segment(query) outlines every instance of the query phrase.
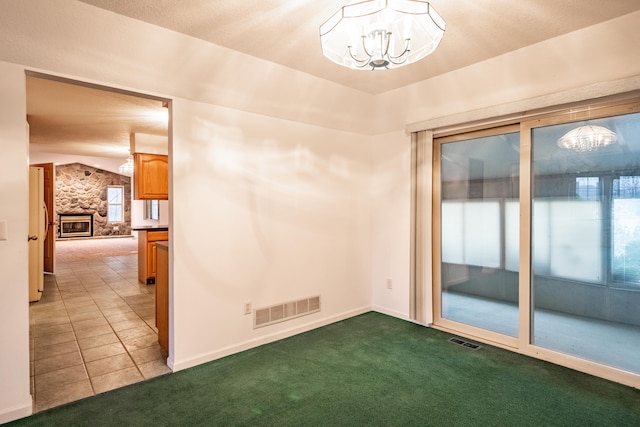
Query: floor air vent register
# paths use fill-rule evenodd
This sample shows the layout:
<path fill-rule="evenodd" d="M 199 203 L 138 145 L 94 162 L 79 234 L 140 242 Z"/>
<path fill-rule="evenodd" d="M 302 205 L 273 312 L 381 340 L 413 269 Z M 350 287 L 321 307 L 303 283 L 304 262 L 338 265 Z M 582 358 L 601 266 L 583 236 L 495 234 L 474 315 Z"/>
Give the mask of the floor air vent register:
<path fill-rule="evenodd" d="M 264 308 L 254 310 L 254 329 L 270 325 L 284 321 L 318 312 L 320 311 L 320 296 L 305 298 L 300 300 L 283 303 Z"/>
<path fill-rule="evenodd" d="M 477 344 L 470 342 L 464 340 L 456 337 L 451 337 L 453 338 L 448 339 L 449 342 L 474 350 L 481 348 L 481 346 Z"/>

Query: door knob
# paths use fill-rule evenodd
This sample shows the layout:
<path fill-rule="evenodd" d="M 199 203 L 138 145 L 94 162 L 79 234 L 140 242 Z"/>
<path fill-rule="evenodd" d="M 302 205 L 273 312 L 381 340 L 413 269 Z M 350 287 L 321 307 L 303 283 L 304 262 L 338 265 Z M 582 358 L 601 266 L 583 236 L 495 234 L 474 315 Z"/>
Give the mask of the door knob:
<path fill-rule="evenodd" d="M 39 239 L 37 238 L 39 237 L 35 235 L 32 235 L 28 236 L 28 241 L 35 240 Z"/>

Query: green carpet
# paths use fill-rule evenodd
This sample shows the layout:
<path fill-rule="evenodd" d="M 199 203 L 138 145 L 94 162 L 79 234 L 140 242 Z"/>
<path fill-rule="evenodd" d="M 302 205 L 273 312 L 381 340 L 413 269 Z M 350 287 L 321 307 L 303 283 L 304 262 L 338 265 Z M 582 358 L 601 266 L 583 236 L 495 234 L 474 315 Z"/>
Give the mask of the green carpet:
<path fill-rule="evenodd" d="M 452 335 L 372 312 L 296 336 L 189 369 L 136 384 L 43 412 L 9 424 L 13 426 L 238 426 L 636 426 L 640 426 L 640 390 L 628 387 L 486 345 L 476 351 L 447 342 Z"/>

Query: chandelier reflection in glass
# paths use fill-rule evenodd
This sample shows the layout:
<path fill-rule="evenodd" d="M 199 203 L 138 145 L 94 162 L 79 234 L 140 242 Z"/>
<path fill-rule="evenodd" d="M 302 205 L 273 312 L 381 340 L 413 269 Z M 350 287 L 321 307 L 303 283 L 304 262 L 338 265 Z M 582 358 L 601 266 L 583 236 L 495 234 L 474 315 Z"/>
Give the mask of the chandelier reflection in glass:
<path fill-rule="evenodd" d="M 568 132 L 557 141 L 557 145 L 562 148 L 580 152 L 589 151 L 593 151 L 609 145 L 615 143 L 617 139 L 617 135 L 612 131 L 606 128 L 600 126 L 586 125 L 574 129 Z"/>
<path fill-rule="evenodd" d="M 412 0 L 372 0 L 360 1 L 356 0 L 343 7 L 324 23 L 320 28 L 320 37 L 323 54 L 333 62 L 354 69 L 391 69 L 416 62 L 430 54 L 437 48 L 444 34 L 445 22 L 428 1 Z"/>

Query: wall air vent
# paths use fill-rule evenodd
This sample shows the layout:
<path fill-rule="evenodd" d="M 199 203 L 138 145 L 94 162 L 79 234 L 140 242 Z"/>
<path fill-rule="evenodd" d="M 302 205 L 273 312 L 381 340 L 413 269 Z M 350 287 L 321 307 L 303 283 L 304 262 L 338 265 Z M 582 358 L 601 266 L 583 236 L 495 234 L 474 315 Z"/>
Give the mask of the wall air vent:
<path fill-rule="evenodd" d="M 254 310 L 254 329 L 266 326 L 288 320 L 310 314 L 315 313 L 320 311 L 320 296 L 316 296 L 288 302 Z"/>

